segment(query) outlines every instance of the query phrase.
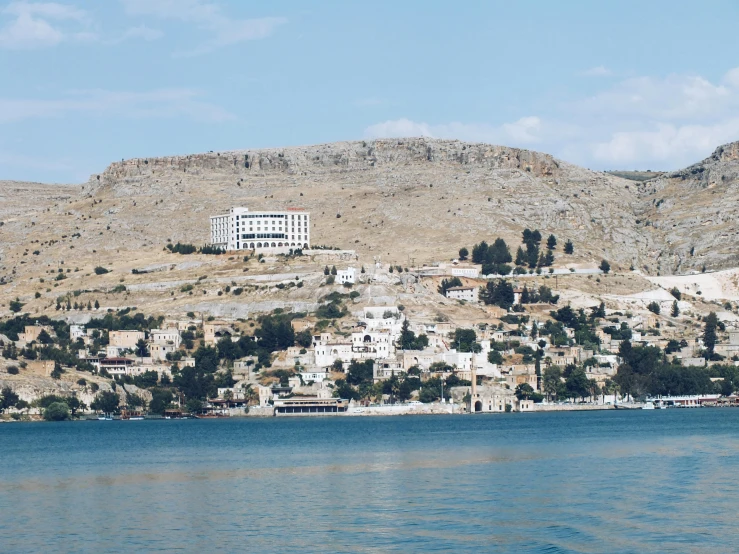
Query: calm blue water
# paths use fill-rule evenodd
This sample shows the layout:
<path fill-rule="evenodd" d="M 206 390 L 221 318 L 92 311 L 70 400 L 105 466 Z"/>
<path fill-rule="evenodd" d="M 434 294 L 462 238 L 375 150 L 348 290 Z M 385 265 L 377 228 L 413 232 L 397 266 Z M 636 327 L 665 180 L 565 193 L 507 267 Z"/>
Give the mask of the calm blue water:
<path fill-rule="evenodd" d="M 44 423 L 0 425 L 0 552 L 28 552 L 254 551 L 263 552 L 521 551 L 554 552 L 735 551 L 739 549 L 739 409 L 700 409 L 687 410 L 373 418 L 266 419 L 262 420 Z"/>

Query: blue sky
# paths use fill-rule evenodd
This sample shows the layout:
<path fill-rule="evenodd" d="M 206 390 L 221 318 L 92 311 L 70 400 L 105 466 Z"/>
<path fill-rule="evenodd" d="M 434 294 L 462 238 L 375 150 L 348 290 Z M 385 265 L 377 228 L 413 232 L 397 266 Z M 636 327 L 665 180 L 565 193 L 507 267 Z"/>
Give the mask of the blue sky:
<path fill-rule="evenodd" d="M 510 145 L 548 152 L 568 161 L 597 169 L 675 169 L 702 159 L 721 143 L 739 140 L 739 64 L 736 33 L 739 9 L 737 0 L 670 1 L 498 1 L 438 2 L 431 0 L 381 1 L 266 2 L 214 0 L 70 0 L 47 2 L 0 2 L 0 179 L 79 183 L 117 159 L 221 150 L 296 145 L 369 138 L 422 135 Z"/>

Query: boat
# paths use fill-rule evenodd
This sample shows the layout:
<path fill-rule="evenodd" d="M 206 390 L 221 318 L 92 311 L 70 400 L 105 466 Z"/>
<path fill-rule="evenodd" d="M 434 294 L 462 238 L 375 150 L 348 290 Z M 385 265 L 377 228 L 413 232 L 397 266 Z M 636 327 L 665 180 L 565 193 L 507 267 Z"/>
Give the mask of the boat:
<path fill-rule="evenodd" d="M 100 421 L 113 421 L 113 418 L 111 417 L 99 416 L 97 419 Z"/>
<path fill-rule="evenodd" d="M 647 401 L 641 409 L 646 410 L 651 410 L 655 409 L 655 405 L 653 402 L 649 401 Z"/>

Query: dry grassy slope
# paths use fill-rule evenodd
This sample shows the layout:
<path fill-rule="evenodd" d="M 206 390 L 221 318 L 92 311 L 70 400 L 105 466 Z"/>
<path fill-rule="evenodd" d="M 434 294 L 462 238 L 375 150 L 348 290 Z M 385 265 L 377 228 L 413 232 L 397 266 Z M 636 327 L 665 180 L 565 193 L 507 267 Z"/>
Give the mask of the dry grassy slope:
<path fill-rule="evenodd" d="M 163 273 L 132 276 L 129 270 L 161 262 L 177 264 L 200 257 L 178 257 L 161 251 L 167 240 L 201 243 L 208 241 L 209 216 L 239 204 L 258 209 L 303 207 L 313 212 L 313 243 L 356 249 L 366 265 L 378 254 L 383 261 L 403 264 L 453 258 L 459 247 L 503 235 L 515 250 L 523 227 L 537 228 L 575 242 L 576 255 L 558 261 L 595 263 L 605 256 L 616 268 L 635 264 L 653 273 L 683 270 L 706 261 L 710 268 L 734 263 L 732 244 L 724 245 L 721 238 L 734 236 L 731 216 L 736 209 L 737 147 L 731 144 L 698 166 L 641 184 L 574 166 L 540 153 L 497 146 L 427 139 L 407 139 L 339 143 L 302 147 L 204 154 L 117 162 L 83 185 L 71 186 L 0 182 L 0 275 L 11 278 L 11 286 L 0 287 L 0 304 L 19 294 L 35 310 L 47 310 L 57 296 L 74 289 L 111 289 L 121 278 L 134 287 L 163 279 Z M 205 267 L 179 266 L 164 277 L 167 281 L 188 281 L 207 274 L 210 279 L 242 274 L 240 268 L 215 267 L 204 257 Z M 139 289 L 126 303 L 184 306 L 194 299 L 173 297 L 174 284 L 159 292 Z M 50 282 L 51 273 L 59 268 L 80 268 L 61 283 Z M 311 301 L 310 287 L 292 293 L 295 302 Z M 100 277 L 91 272 L 97 264 L 115 269 L 113 274 Z M 260 292 L 268 304 L 285 295 Z M 110 296 L 104 305 L 119 305 L 123 299 Z M 696 245 L 695 257 L 685 260 L 691 243 Z M 36 290 L 43 295 L 37 301 L 31 297 Z M 218 282 L 213 282 L 208 294 L 214 294 Z M 671 250 L 663 252 L 667 240 Z M 709 253 L 703 245 L 714 245 Z"/>
<path fill-rule="evenodd" d="M 111 229 L 95 242 L 102 248 L 161 246 L 167 238 L 198 243 L 208 240 L 208 216 L 240 204 L 259 209 L 293 206 L 309 209 L 313 215 L 313 242 L 357 249 L 361 254 L 382 255 L 384 260 L 407 264 L 409 256 L 421 262 L 453 257 L 460 247 L 500 235 L 517 244 L 523 227 L 536 227 L 574 241 L 579 252 L 589 259 L 604 256 L 617 262 L 630 263 L 635 252 L 643 251 L 649 244 L 636 233 L 633 214 L 635 184 L 554 160 L 550 155 L 490 145 L 420 139 L 341 143 L 299 148 L 203 154 L 115 163 L 83 187 L 87 200 L 73 206 L 77 215 L 89 214 L 93 217 L 85 226 L 90 230 L 103 230 L 110 223 Z M 92 200 L 103 201 L 92 207 Z"/>
<path fill-rule="evenodd" d="M 720 147 L 708 158 L 685 169 L 668 174 L 646 183 L 641 194 L 643 207 L 638 216 L 644 233 L 650 232 L 658 243 L 663 245 L 661 253 L 655 252 L 656 263 L 650 267 L 652 273 L 685 273 L 705 267 L 710 270 L 719 270 L 739 265 L 739 251 L 736 247 L 739 230 L 739 141 Z"/>

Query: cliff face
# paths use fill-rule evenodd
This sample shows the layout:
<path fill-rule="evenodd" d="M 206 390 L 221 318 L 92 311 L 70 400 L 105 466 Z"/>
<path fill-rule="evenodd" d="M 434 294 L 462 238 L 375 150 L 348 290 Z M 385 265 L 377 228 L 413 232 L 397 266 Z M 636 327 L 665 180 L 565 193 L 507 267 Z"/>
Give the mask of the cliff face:
<path fill-rule="evenodd" d="M 680 273 L 692 270 L 711 269 L 722 269 L 739 265 L 739 250 L 736 246 L 739 230 L 739 141 L 718 147 L 711 156 L 700 162 L 682 170 L 667 174 L 646 183 L 642 195 L 639 216 L 644 234 L 651 233 L 662 248 L 655 269 L 664 273 Z"/>

